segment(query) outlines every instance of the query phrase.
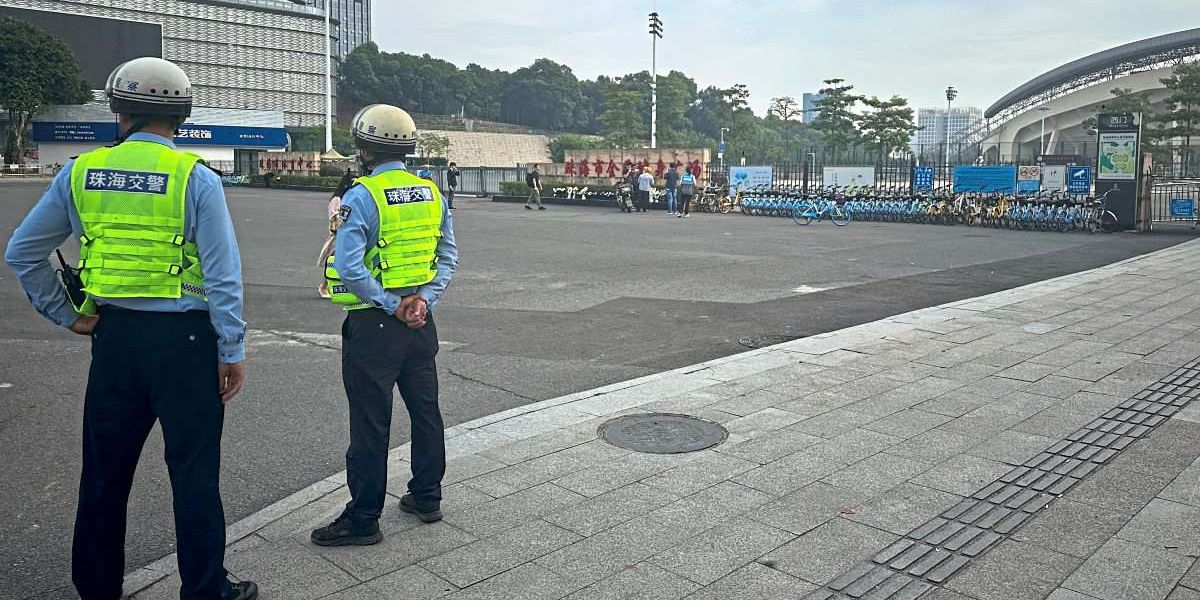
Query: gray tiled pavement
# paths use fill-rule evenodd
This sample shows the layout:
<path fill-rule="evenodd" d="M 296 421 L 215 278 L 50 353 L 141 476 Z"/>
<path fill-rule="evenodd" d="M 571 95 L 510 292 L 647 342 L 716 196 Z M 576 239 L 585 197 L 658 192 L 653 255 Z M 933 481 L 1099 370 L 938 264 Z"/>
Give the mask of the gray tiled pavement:
<path fill-rule="evenodd" d="M 991 485 L 1134 395 L 1200 355 L 1200 243 L 1193 242 L 1106 267 L 826 334 L 506 411 L 447 431 L 450 454 L 443 522 L 427 526 L 398 511 L 393 495 L 383 517 L 384 543 L 367 548 L 316 548 L 307 543 L 308 530 L 336 516 L 347 495 L 341 473 L 230 527 L 229 568 L 234 575 L 259 581 L 264 599 L 654 599 L 801 598 L 827 585 L 834 597 L 882 598 L 890 590 L 918 590 L 929 600 L 1189 600 L 1200 596 L 1200 402 L 1187 406 L 1060 495 L 1041 501 L 1004 536 L 971 538 L 975 527 L 939 518 L 977 492 L 1031 504 L 1039 500 Z M 596 428 L 612 416 L 653 411 L 683 412 L 725 424 L 730 439 L 712 450 L 683 455 L 644 455 L 617 449 L 596 438 Z M 950 546 L 993 543 L 935 587 L 867 562 L 905 536 Z M 139 600 L 178 597 L 169 557 L 128 577 L 127 588 Z M 393 450 L 391 494 L 403 493 L 408 446 Z M 914 556 L 912 569 L 934 568 L 946 553 Z M 1015 511 L 998 509 L 981 518 L 1000 523 Z"/>

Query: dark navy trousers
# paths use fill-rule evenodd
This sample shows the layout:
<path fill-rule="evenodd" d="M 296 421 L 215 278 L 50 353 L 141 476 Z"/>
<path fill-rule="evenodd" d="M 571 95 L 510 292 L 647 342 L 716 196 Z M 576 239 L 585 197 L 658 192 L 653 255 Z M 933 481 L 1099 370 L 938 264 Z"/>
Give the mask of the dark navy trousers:
<path fill-rule="evenodd" d="M 93 336 L 91 365 L 84 406 L 82 471 L 72 554 L 72 581 L 83 600 L 116 600 L 122 597 L 127 506 L 130 490 L 143 445 L 156 420 L 161 424 L 173 497 L 176 536 L 182 600 L 218 600 L 229 588 L 223 562 L 225 546 L 225 521 L 219 487 L 220 453 L 224 409 L 218 391 L 217 340 L 207 312 L 167 313 L 132 311 L 103 306 Z"/>
<path fill-rule="evenodd" d="M 418 502 L 441 501 L 441 480 L 445 472 L 444 426 L 438 402 L 438 383 L 435 359 L 439 346 L 432 314 L 423 328 L 414 330 L 392 315 L 375 308 L 350 311 L 343 324 L 342 375 L 349 405 L 350 445 L 346 455 L 348 487 L 352 497 L 345 510 L 352 522 L 365 523 L 380 519 L 385 500 L 387 480 L 387 454 L 389 447 L 393 405 L 393 390 L 398 388 L 411 420 L 411 454 L 412 476 L 407 488 Z"/>

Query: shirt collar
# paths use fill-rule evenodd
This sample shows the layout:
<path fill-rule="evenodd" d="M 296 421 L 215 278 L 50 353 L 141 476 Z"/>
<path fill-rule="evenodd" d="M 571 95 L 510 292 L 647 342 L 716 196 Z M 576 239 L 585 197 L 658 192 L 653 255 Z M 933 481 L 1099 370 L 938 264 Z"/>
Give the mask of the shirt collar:
<path fill-rule="evenodd" d="M 136 132 L 128 136 L 127 141 L 137 141 L 157 143 L 168 147 L 174 149 L 177 147 L 172 140 L 159 135 L 145 132 Z"/>
<path fill-rule="evenodd" d="M 395 170 L 407 170 L 403 162 L 401 161 L 393 161 L 384 163 L 378 165 L 372 169 L 372 175 L 376 175 L 385 172 Z"/>

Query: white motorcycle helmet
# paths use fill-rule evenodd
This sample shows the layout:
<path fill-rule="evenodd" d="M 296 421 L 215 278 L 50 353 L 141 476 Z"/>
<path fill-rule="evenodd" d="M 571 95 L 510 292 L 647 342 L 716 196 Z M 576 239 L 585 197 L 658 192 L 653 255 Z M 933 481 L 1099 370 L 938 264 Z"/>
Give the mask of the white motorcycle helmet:
<path fill-rule="evenodd" d="M 109 100 L 111 112 L 119 114 L 178 116 L 181 121 L 190 116 L 193 100 L 190 80 L 184 71 L 172 62 L 157 57 L 142 57 L 125 62 L 112 71 L 106 84 L 105 94 Z"/>
<path fill-rule="evenodd" d="M 409 155 L 415 152 L 417 139 L 415 122 L 407 112 L 395 106 L 384 104 L 374 104 L 362 108 L 354 117 L 352 123 L 352 132 L 355 148 L 393 155 Z"/>

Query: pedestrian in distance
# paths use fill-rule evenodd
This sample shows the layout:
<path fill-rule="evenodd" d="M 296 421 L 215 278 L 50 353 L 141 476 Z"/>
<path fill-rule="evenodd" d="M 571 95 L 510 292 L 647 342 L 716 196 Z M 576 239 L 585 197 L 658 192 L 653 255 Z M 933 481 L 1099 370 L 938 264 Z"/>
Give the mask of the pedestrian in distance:
<path fill-rule="evenodd" d="M 545 206 L 542 204 L 541 197 L 542 188 L 541 185 L 539 167 L 535 164 L 526 176 L 526 184 L 531 190 L 530 195 L 525 205 L 526 210 L 532 210 L 532 206 L 536 204 L 539 210 L 545 210 Z"/>
<path fill-rule="evenodd" d="M 696 193 L 697 188 L 697 184 L 695 176 L 691 171 L 685 170 L 681 175 L 679 179 L 679 187 L 680 203 L 683 211 L 676 216 L 683 218 L 689 217 L 689 206 Z"/>
<path fill-rule="evenodd" d="M 349 406 L 350 445 L 346 453 L 347 481 L 351 499 L 337 520 L 310 533 L 312 543 L 322 546 L 371 545 L 383 540 L 378 524 L 385 503 L 389 441 L 393 404 L 393 389 L 398 388 L 411 420 L 411 479 L 398 507 L 425 522 L 441 520 L 441 484 L 445 471 L 444 425 L 438 402 L 438 384 L 435 358 L 439 347 L 432 311 L 448 285 L 458 263 L 451 213 L 436 185 L 407 171 L 403 160 L 415 151 L 416 129 L 410 114 L 394 106 L 377 104 L 362 108 L 352 121 L 352 133 L 363 177 L 341 199 L 346 219 L 336 233 L 335 252 L 326 269 L 333 302 L 348 311 L 342 325 L 342 376 Z"/>
<path fill-rule="evenodd" d="M 447 184 L 446 197 L 449 209 L 454 209 L 454 197 L 459 184 L 459 180 L 460 172 L 455 162 L 451 161 L 448 166 L 446 174 L 446 180 Z"/>
<path fill-rule="evenodd" d="M 642 171 L 641 167 L 632 164 L 625 176 L 628 183 L 629 183 L 632 194 L 633 201 L 635 208 L 638 203 L 639 189 L 639 178 Z"/>
<path fill-rule="evenodd" d="M 644 167 L 641 174 L 638 177 L 638 187 L 639 211 L 644 213 L 648 211 L 649 202 L 654 183 L 654 178 L 650 171 L 650 167 Z"/>
<path fill-rule="evenodd" d="M 72 552 L 72 581 L 82 600 L 121 599 L 128 497 L 142 448 L 156 420 L 160 423 L 172 488 L 181 600 L 253 600 L 259 593 L 253 581 L 231 582 L 224 567 L 225 519 L 219 488 L 220 450 L 225 405 L 241 391 L 245 377 L 243 293 L 239 250 L 219 177 L 193 154 L 177 150 L 172 140 L 192 109 L 192 86 L 182 68 L 160 58 L 142 57 L 123 63 L 110 74 L 105 92 L 121 133 L 116 145 L 87 152 L 68 163 L 14 233 L 5 257 L 38 313 L 73 332 L 91 337 L 91 364 L 84 401 L 82 468 Z M 78 268 L 63 264 L 61 287 L 46 256 L 69 237 L 81 241 Z"/>
<path fill-rule="evenodd" d="M 676 164 L 672 162 L 667 171 L 665 177 L 665 194 L 667 205 L 667 215 L 673 215 L 679 214 L 677 207 L 677 191 L 679 176 Z"/>

